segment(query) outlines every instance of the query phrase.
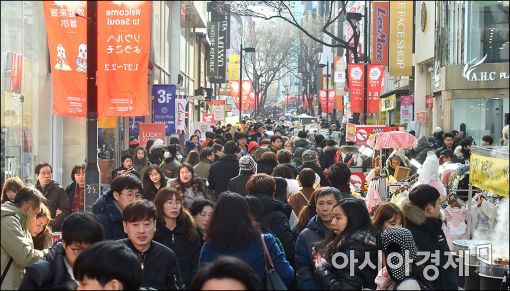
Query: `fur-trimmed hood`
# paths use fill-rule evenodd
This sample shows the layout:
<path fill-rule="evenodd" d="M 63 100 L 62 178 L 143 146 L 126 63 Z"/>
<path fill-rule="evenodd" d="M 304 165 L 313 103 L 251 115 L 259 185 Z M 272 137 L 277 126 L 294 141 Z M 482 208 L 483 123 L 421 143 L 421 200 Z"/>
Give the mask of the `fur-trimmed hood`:
<path fill-rule="evenodd" d="M 425 211 L 413 204 L 411 202 L 408 198 L 404 198 L 401 203 L 400 207 L 404 216 L 405 219 L 412 223 L 416 225 L 422 225 L 426 223 L 427 218 L 425 214 Z M 440 219 L 445 222 L 445 216 L 443 211 L 441 208 L 440 215 Z"/>
<path fill-rule="evenodd" d="M 454 151 L 454 155 L 458 158 L 462 160 L 464 159 L 464 156 L 462 152 L 462 145 L 461 147 L 460 145 L 456 147 Z"/>

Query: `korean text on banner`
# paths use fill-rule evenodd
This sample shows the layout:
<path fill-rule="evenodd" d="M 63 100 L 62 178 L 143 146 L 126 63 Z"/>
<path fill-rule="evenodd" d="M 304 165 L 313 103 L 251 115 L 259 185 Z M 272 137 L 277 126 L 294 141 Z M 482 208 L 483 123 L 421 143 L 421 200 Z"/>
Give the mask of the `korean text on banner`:
<path fill-rule="evenodd" d="M 394 94 L 391 95 L 385 98 L 381 98 L 380 101 L 380 109 L 382 112 L 395 109 L 396 105 L 396 95 Z"/>
<path fill-rule="evenodd" d="M 413 105 L 414 103 L 413 96 L 400 96 L 400 103 L 401 101 L 400 108 L 400 123 L 406 123 L 410 122 L 413 118 Z"/>
<path fill-rule="evenodd" d="M 371 50 L 371 59 L 374 64 L 388 65 L 388 57 L 389 35 L 389 3 L 385 1 L 372 1 L 373 8 L 373 12 L 372 29 L 374 36 L 370 39 L 372 39 Z"/>
<path fill-rule="evenodd" d="M 249 93 L 251 92 L 252 88 L 252 82 L 248 80 L 243 80 L 242 89 L 242 111 L 246 110 L 248 109 L 249 97 Z M 240 85 L 239 84 L 239 80 L 232 80 L 228 82 L 231 89 L 231 93 L 236 106 L 239 110 L 239 97 L 241 89 Z"/>
<path fill-rule="evenodd" d="M 182 131 L 186 131 L 186 115 L 187 113 L 186 108 L 188 104 L 188 100 L 183 98 L 176 98 L 175 101 L 175 112 L 176 116 L 175 123 L 175 129 L 178 130 Z"/>
<path fill-rule="evenodd" d="M 225 100 L 212 100 L 211 103 L 213 118 L 214 121 L 224 121 L 225 119 Z"/>
<path fill-rule="evenodd" d="M 153 114 L 153 119 L 154 123 L 160 123 L 165 124 L 165 132 L 169 137 L 172 133 L 176 133 L 175 122 L 176 117 L 175 114 L 175 110 L 176 86 L 167 84 L 159 84 L 157 85 L 153 85 L 152 90 Z"/>
<path fill-rule="evenodd" d="M 390 34 L 389 57 L 389 71 L 392 76 L 412 76 L 412 63 L 413 31 L 413 1 L 390 1 L 390 28 L 391 34 Z"/>
<path fill-rule="evenodd" d="M 207 123 L 212 124 L 214 124 L 214 115 L 211 113 L 203 113 L 202 116 L 202 120 Z"/>
<path fill-rule="evenodd" d="M 86 41 L 87 37 L 87 25 L 86 21 L 87 1 L 75 1 L 71 2 L 59 1 L 43 1 L 43 7 L 48 36 L 48 43 L 51 67 L 53 90 L 53 114 L 57 115 L 86 117 L 87 107 L 87 45 Z M 80 15 L 78 18 L 76 12 Z"/>
<path fill-rule="evenodd" d="M 147 143 L 147 141 L 151 139 L 153 140 L 160 139 L 164 141 L 165 139 L 165 125 L 163 124 L 149 123 L 143 123 L 139 125 L 140 134 L 138 139 L 140 144 L 140 146 L 145 147 Z"/>
<path fill-rule="evenodd" d="M 148 88 L 148 68 L 150 47 L 151 1 L 98 1 L 98 68 L 97 75 L 98 97 L 98 116 L 142 116 L 149 115 L 149 110 L 147 94 Z"/>
<path fill-rule="evenodd" d="M 333 113 L 335 99 L 336 91 L 334 90 L 319 90 L 319 94 L 322 111 L 322 112 L 326 112 L 329 114 Z M 327 101 L 329 103 L 326 103 L 326 99 Z M 295 95 L 290 95 L 293 96 Z"/>
<path fill-rule="evenodd" d="M 426 103 L 425 108 L 427 109 L 431 109 L 433 108 L 433 104 L 434 96 L 432 95 L 426 95 Z"/>
<path fill-rule="evenodd" d="M 379 113 L 379 107 L 381 91 L 381 84 L 383 79 L 384 71 L 384 65 L 367 65 L 368 75 L 368 82 L 367 87 L 368 96 L 367 113 Z"/>
<path fill-rule="evenodd" d="M 505 159 L 485 156 L 472 152 L 470 158 L 470 173 L 469 182 L 474 186 L 479 188 L 505 197 L 509 197 L 509 166 L 508 155 Z"/>
<path fill-rule="evenodd" d="M 351 112 L 356 113 L 363 113 L 364 109 L 364 102 L 363 104 L 364 98 L 364 64 L 348 64 L 349 84 L 349 88 L 351 108 Z"/>

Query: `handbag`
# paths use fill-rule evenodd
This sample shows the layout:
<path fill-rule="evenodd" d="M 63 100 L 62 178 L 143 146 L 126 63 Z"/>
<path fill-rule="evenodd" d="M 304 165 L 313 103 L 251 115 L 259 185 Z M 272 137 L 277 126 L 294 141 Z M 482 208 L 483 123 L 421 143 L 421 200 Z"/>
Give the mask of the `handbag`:
<path fill-rule="evenodd" d="M 271 256 L 267 248 L 263 235 L 261 235 L 261 240 L 263 245 L 264 253 L 265 269 L 266 275 L 265 286 L 265 290 L 288 290 L 287 287 L 275 269 Z M 269 261 L 269 265 L 268 267 L 267 261 Z"/>

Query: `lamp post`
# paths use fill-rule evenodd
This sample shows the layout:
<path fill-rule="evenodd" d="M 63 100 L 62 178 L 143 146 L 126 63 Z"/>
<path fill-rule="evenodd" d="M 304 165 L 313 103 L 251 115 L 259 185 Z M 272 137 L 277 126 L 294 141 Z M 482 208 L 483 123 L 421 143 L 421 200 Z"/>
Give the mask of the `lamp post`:
<path fill-rule="evenodd" d="M 243 48 L 242 40 L 241 38 L 240 49 L 240 63 L 239 67 L 240 71 L 239 85 L 240 86 L 239 107 L 240 114 L 239 119 L 239 124 L 241 124 L 242 120 L 242 106 L 243 92 L 242 67 L 243 60 L 242 53 L 243 55 L 243 50 L 247 52 L 255 52 L 255 48 L 251 47 Z"/>

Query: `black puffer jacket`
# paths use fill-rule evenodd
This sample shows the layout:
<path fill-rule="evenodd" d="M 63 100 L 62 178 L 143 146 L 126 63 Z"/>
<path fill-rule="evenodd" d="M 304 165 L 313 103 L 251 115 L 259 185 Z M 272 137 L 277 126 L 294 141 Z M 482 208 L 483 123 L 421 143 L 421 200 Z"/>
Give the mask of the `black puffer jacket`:
<path fill-rule="evenodd" d="M 47 255 L 44 260 L 40 260 L 30 265 L 26 269 L 26 273 L 20 286 L 19 290 L 74 290 L 79 286 L 71 279 L 64 261 L 65 255 L 65 251 L 60 241 L 58 242 Z"/>
<path fill-rule="evenodd" d="M 154 240 L 172 249 L 176 255 L 178 261 L 182 279 L 186 287 L 188 287 L 192 277 L 197 273 L 198 261 L 202 244 L 200 234 L 195 230 L 193 240 L 189 240 L 186 236 L 185 227 L 179 224 L 172 230 L 161 224 L 158 224 L 157 229 L 154 236 Z"/>
<path fill-rule="evenodd" d="M 63 187 L 56 182 L 52 180 L 43 190 L 39 182 L 34 187 L 38 190 L 46 197 L 47 201 L 47 205 L 50 211 L 51 215 L 54 219 L 50 223 L 53 232 L 60 231 L 64 220 L 70 213 L 70 208 L 71 208 L 68 197 Z M 62 213 L 57 216 L 55 215 L 58 208 Z"/>
<path fill-rule="evenodd" d="M 424 211 L 411 203 L 407 198 L 402 201 L 402 210 L 406 224 L 406 228 L 410 230 L 416 243 L 417 251 L 432 252 L 439 251 L 440 255 L 439 258 L 440 266 L 434 263 L 433 256 L 429 256 L 425 263 L 422 265 L 425 269 L 428 266 L 436 266 L 432 268 L 440 268 L 438 273 L 439 277 L 432 282 L 433 290 L 454 290 L 458 289 L 457 270 L 452 266 L 445 269 L 442 267 L 446 265 L 448 258 L 447 252 L 450 251 L 445 235 L 442 229 L 443 221 L 441 218 L 427 218 Z M 419 258 L 420 261 L 424 258 Z"/>
<path fill-rule="evenodd" d="M 226 155 L 221 158 L 217 161 L 212 164 L 208 175 L 209 189 L 214 191 L 213 197 L 216 201 L 220 193 L 227 190 L 229 181 L 235 177 L 239 174 L 239 162 L 237 158 L 233 155 Z"/>
<path fill-rule="evenodd" d="M 98 198 L 92 207 L 93 212 L 96 216 L 100 222 L 103 228 L 104 232 L 104 240 L 115 240 L 125 238 L 127 237 L 123 229 L 123 225 L 122 214 L 113 197 L 113 191 L 111 190 L 104 195 L 103 195 Z"/>
<path fill-rule="evenodd" d="M 321 168 L 324 170 L 335 163 L 335 157 L 336 153 L 339 148 L 339 147 L 335 145 L 336 146 L 328 146 L 324 147 L 322 156 L 320 159 Z"/>
<path fill-rule="evenodd" d="M 372 289 L 376 289 L 375 280 L 378 271 L 377 268 L 378 257 L 376 244 L 376 240 L 373 233 L 367 230 L 362 230 L 356 232 L 348 237 L 345 241 L 342 246 L 337 246 L 334 253 L 341 252 L 347 255 L 348 260 L 357 259 L 352 263 L 348 262 L 345 268 L 337 269 L 332 265 L 325 267 L 317 268 L 314 273 L 316 280 L 322 290 L 360 290 L 364 288 Z M 373 268 L 366 264 L 361 270 L 360 267 L 365 260 L 365 255 L 370 256 L 370 260 L 375 267 Z M 338 264 L 342 264 L 343 260 L 340 256 L 336 261 Z M 353 275 L 349 267 L 353 263 Z"/>
<path fill-rule="evenodd" d="M 295 240 L 293 232 L 290 228 L 289 219 L 292 209 L 290 206 L 272 198 L 272 197 L 266 194 L 257 194 L 250 194 L 257 197 L 261 200 L 264 207 L 263 229 L 266 229 L 279 239 L 283 246 L 286 257 L 292 267 L 294 268 L 295 256 Z"/>

